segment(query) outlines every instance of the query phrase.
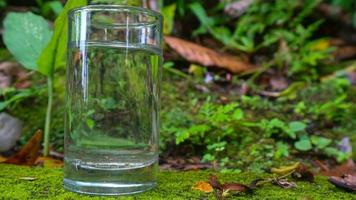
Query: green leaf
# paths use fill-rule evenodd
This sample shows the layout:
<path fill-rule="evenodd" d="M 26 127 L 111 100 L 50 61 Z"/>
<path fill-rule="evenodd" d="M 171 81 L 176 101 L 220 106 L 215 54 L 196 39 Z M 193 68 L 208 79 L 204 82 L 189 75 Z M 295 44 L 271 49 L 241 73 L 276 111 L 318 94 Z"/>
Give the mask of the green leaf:
<path fill-rule="evenodd" d="M 215 160 L 215 157 L 212 155 L 208 153 L 204 155 L 202 159 L 202 161 L 206 162 L 210 162 Z"/>
<path fill-rule="evenodd" d="M 214 37 L 223 43 L 223 44 L 228 45 L 232 42 L 232 38 L 231 40 L 232 35 L 230 30 L 226 27 L 212 27 L 211 31 Z"/>
<path fill-rule="evenodd" d="M 204 8 L 200 3 L 196 2 L 191 4 L 190 3 L 189 7 L 191 10 L 196 16 L 199 20 L 201 24 L 200 28 L 198 29 L 199 31 L 195 33 L 205 33 L 214 25 L 214 21 L 212 18 L 208 17 L 207 13 L 206 13 Z"/>
<path fill-rule="evenodd" d="M 190 137 L 190 133 L 188 131 L 184 130 L 182 131 L 178 131 L 176 134 L 176 144 L 179 144 L 183 142 Z"/>
<path fill-rule="evenodd" d="M 67 17 L 69 10 L 78 7 L 87 5 L 87 0 L 68 0 L 63 10 L 56 20 L 54 25 L 55 29 L 54 28 L 54 33 L 49 43 L 42 53 L 37 61 L 38 69 L 41 73 L 48 75 L 53 73 L 54 69 L 61 66 L 65 66 L 66 61 L 67 45 L 67 41 L 68 21 Z"/>
<path fill-rule="evenodd" d="M 304 131 L 306 128 L 306 124 L 303 122 L 298 121 L 294 121 L 289 123 L 289 127 L 291 131 L 296 132 Z"/>
<path fill-rule="evenodd" d="M 342 152 L 337 149 L 333 147 L 326 147 L 324 150 L 325 154 L 332 157 L 336 158 L 337 162 L 341 163 L 342 162 L 348 160 L 351 156 L 351 154 L 349 153 Z"/>
<path fill-rule="evenodd" d="M 164 34 L 169 35 L 173 31 L 176 8 L 177 7 L 175 3 L 172 4 L 168 6 L 165 6 L 162 10 L 162 14 L 164 18 Z"/>
<path fill-rule="evenodd" d="M 4 6 L 5 8 L 7 4 L 5 0 L 0 0 L 0 9 L 4 8 Z"/>
<path fill-rule="evenodd" d="M 312 136 L 311 139 L 312 144 L 316 146 L 317 148 L 322 149 L 326 148 L 328 146 L 332 143 L 332 140 L 324 137 Z"/>
<path fill-rule="evenodd" d="M 233 114 L 232 117 L 234 120 L 240 120 L 244 118 L 244 112 L 240 109 L 236 109 Z"/>
<path fill-rule="evenodd" d="M 275 158 L 280 159 L 278 158 L 284 157 L 288 157 L 289 155 L 289 146 L 286 144 L 282 142 L 278 142 L 276 147 L 277 147 L 275 154 L 274 153 Z"/>
<path fill-rule="evenodd" d="M 4 42 L 8 49 L 21 64 L 25 67 L 32 70 L 38 71 L 44 74 L 47 74 L 40 69 L 36 63 L 36 61 L 39 57 L 45 46 L 50 40 L 53 31 L 50 30 L 48 22 L 42 17 L 34 14 L 30 12 L 22 13 L 18 13 L 10 12 L 6 17 L 4 21 L 4 32 L 3 36 Z"/>
<path fill-rule="evenodd" d="M 269 122 L 269 126 L 272 128 L 283 128 L 285 125 L 286 124 L 282 121 L 276 118 L 274 118 Z"/>
<path fill-rule="evenodd" d="M 86 122 L 87 126 L 91 129 L 93 129 L 95 125 L 95 121 L 91 119 L 87 119 Z"/>
<path fill-rule="evenodd" d="M 61 11 L 62 13 L 63 7 L 63 6 L 61 2 L 59 1 L 53 1 L 49 2 L 46 2 L 44 5 L 44 7 L 47 7 L 53 11 L 56 16 L 60 15 Z"/>
<path fill-rule="evenodd" d="M 208 150 L 221 151 L 225 150 L 227 143 L 226 141 L 222 141 L 224 142 L 214 143 L 212 144 L 207 146 L 207 148 Z"/>
<path fill-rule="evenodd" d="M 308 151 L 312 149 L 312 145 L 308 136 L 302 136 L 299 141 L 295 142 L 295 148 L 301 151 Z"/>

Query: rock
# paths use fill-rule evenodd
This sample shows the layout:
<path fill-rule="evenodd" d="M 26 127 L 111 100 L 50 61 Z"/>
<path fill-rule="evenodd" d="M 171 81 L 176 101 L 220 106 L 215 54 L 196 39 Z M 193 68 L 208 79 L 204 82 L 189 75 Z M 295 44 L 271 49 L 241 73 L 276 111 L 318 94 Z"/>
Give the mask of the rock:
<path fill-rule="evenodd" d="M 4 113 L 0 113 L 0 152 L 4 152 L 9 150 L 15 145 L 19 138 L 21 134 L 22 125 L 23 123 L 19 119 L 15 118 L 8 114 L 3 112 Z"/>

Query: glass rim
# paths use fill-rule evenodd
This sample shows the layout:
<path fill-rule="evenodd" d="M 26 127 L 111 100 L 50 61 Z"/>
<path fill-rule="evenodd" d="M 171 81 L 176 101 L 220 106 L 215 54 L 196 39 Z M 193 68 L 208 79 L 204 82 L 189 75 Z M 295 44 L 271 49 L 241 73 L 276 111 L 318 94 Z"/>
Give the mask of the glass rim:
<path fill-rule="evenodd" d="M 75 13 L 85 12 L 102 11 L 119 11 L 136 12 L 139 14 L 143 14 L 155 18 L 152 23 L 162 23 L 160 22 L 164 19 L 163 18 L 162 14 L 156 11 L 140 7 L 131 6 L 125 5 L 87 5 L 89 6 L 84 6 L 76 8 L 73 9 L 68 12 L 68 16 L 70 17 L 74 16 Z"/>

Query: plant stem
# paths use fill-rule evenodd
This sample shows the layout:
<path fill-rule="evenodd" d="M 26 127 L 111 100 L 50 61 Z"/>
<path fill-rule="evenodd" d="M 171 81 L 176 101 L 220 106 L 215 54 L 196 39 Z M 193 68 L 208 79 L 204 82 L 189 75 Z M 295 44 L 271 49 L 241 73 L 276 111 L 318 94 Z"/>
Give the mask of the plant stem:
<path fill-rule="evenodd" d="M 45 126 L 44 137 L 44 141 L 43 145 L 44 147 L 43 154 L 44 156 L 48 156 L 49 154 L 49 137 L 50 133 L 51 115 L 52 110 L 53 94 L 53 75 L 52 73 L 47 77 L 48 89 L 48 102 L 46 116 Z"/>

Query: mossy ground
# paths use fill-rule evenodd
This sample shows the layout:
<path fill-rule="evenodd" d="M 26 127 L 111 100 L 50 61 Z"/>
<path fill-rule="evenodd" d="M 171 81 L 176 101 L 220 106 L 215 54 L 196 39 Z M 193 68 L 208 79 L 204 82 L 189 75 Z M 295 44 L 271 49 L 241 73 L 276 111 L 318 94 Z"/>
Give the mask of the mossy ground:
<path fill-rule="evenodd" d="M 206 171 L 192 172 L 177 172 L 163 171 L 159 174 L 158 185 L 156 189 L 138 195 L 119 197 L 96 197 L 76 194 L 64 190 L 62 184 L 62 169 L 57 169 L 35 168 L 14 166 L 10 165 L 0 165 L 0 199 L 43 199 L 78 200 L 85 199 L 121 199 L 125 200 L 134 199 L 163 199 L 167 200 L 184 199 L 215 199 L 214 194 L 205 194 L 191 189 L 192 185 L 197 181 L 206 180 L 211 172 Z M 267 185 L 259 189 L 252 194 L 243 194 L 227 198 L 230 199 L 301 199 L 315 200 L 320 199 L 336 199 L 338 200 L 345 199 L 349 200 L 356 199 L 356 195 L 345 192 L 328 183 L 326 177 L 317 177 L 315 183 L 298 182 L 298 187 L 294 189 L 283 189 L 273 185 Z M 240 182 L 246 184 L 257 177 L 266 176 L 266 174 L 251 174 L 243 173 L 241 174 L 216 174 L 222 182 Z M 34 181 L 22 180 L 21 177 L 31 177 L 36 178 Z"/>

